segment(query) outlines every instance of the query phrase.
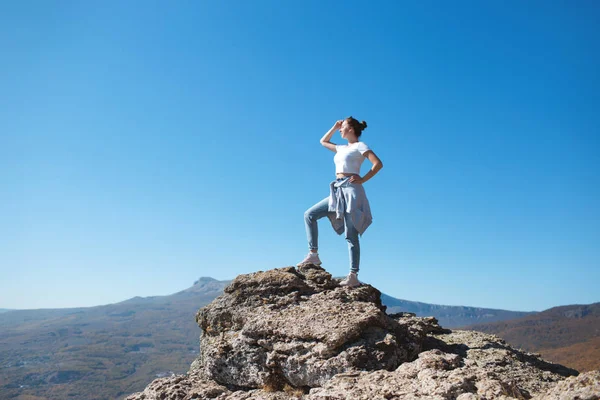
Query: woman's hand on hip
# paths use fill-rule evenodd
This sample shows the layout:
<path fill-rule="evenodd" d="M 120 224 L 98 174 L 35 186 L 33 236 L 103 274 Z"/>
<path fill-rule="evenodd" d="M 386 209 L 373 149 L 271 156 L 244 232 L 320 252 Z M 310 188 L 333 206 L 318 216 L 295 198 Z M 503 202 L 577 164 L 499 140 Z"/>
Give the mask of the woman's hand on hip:
<path fill-rule="evenodd" d="M 357 184 L 362 184 L 364 182 L 363 180 L 360 176 L 356 175 L 352 175 L 349 180 L 350 183 Z"/>

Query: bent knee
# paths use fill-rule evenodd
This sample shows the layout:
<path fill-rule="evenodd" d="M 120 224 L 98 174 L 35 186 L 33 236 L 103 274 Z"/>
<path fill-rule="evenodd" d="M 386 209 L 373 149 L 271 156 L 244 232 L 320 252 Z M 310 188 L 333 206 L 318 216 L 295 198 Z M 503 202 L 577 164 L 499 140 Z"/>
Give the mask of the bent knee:
<path fill-rule="evenodd" d="M 313 218 L 313 216 L 310 209 L 306 211 L 305 211 L 304 215 L 304 219 L 307 221 L 312 220 Z"/>

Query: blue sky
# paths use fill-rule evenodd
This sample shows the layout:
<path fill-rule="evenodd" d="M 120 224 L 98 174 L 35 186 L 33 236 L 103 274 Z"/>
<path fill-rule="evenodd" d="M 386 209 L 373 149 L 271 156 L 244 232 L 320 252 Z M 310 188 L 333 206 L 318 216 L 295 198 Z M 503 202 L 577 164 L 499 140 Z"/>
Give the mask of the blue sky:
<path fill-rule="evenodd" d="M 117 302 L 135 296 L 166 295 L 187 288 L 201 275 L 230 280 L 239 274 L 296 264 L 307 252 L 302 212 L 327 195 L 329 182 L 334 178 L 333 155 L 317 142 L 336 120 L 351 115 L 370 124 L 362 138 L 384 162 L 384 169 L 365 185 L 375 220 L 361 240 L 362 255 L 360 279 L 395 297 L 432 303 L 537 311 L 559 305 L 600 301 L 600 28 L 600 7 L 595 1 L 419 2 L 257 1 L 5 2 L 0 5 L 0 180 L 2 187 L 0 218 L 0 307 L 18 309 L 88 306 Z M 325 268 L 338 277 L 348 273 L 347 243 L 322 219 L 320 226 L 320 252 Z M 344 143 L 337 133 L 332 141 Z"/>

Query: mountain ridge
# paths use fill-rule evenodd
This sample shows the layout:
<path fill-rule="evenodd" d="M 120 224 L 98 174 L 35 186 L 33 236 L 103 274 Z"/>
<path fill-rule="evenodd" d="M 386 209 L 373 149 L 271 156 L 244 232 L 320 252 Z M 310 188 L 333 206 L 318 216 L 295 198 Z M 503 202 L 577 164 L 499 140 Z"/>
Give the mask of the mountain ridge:
<path fill-rule="evenodd" d="M 215 291 L 221 290 L 233 280 L 218 280 L 209 276 L 204 276 L 194 281 L 193 285 L 185 289 L 166 295 L 136 296 L 116 302 L 91 306 L 58 307 L 11 309 L 0 308 L 0 313 L 10 311 L 22 311 L 61 310 L 90 309 L 98 307 L 102 307 L 132 302 L 160 301 L 171 296 L 179 295 L 184 293 L 199 292 L 200 289 L 209 288 Z M 451 308 L 497 312 L 507 312 L 525 315 L 538 313 L 540 311 L 522 311 L 474 306 L 458 305 L 448 305 L 401 299 L 388 294 L 382 293 L 382 298 L 390 300 L 389 308 L 396 307 L 400 305 L 406 306 L 413 310 L 446 309 Z"/>

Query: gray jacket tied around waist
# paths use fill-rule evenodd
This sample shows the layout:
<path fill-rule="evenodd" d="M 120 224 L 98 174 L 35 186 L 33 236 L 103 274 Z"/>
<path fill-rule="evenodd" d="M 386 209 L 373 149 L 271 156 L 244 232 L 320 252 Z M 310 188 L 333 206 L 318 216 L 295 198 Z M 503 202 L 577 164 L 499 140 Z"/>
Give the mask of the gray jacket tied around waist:
<path fill-rule="evenodd" d="M 339 234 L 344 233 L 344 213 L 348 213 L 353 224 L 360 235 L 363 234 L 372 222 L 372 217 L 369 202 L 362 184 L 354 184 L 349 182 L 349 177 L 342 180 L 335 180 L 330 184 L 329 211 L 335 213 L 328 216 L 334 230 Z"/>

